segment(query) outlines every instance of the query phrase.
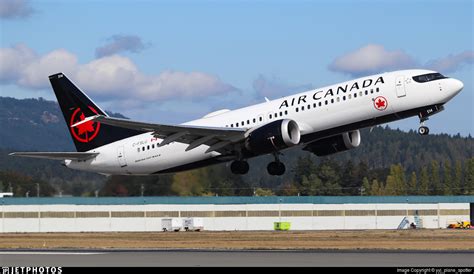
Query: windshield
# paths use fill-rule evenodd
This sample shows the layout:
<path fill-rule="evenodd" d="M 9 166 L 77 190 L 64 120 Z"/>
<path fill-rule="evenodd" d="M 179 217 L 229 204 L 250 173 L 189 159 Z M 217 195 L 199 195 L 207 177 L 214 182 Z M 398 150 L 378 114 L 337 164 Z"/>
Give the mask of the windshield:
<path fill-rule="evenodd" d="M 422 83 L 436 80 L 448 78 L 439 73 L 428 73 L 430 74 L 426 74 L 415 76 L 412 78 L 417 82 Z"/>

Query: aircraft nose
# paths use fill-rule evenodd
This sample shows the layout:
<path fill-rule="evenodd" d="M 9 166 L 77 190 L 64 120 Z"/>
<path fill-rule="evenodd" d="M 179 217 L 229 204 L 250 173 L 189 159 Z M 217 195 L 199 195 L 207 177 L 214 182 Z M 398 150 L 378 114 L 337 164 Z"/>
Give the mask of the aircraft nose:
<path fill-rule="evenodd" d="M 460 92 L 463 88 L 464 87 L 463 82 L 460 82 L 462 81 L 456 79 L 452 79 L 452 83 L 451 84 L 452 88 L 456 94 L 457 93 Z"/>

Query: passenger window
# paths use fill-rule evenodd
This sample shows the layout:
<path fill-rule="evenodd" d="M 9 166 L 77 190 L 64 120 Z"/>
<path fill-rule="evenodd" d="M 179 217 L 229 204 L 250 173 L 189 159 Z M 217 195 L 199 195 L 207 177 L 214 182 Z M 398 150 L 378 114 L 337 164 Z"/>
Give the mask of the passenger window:
<path fill-rule="evenodd" d="M 137 152 L 140 152 L 140 148 L 137 148 Z"/>
<path fill-rule="evenodd" d="M 361 90 L 359 93 L 360 96 L 363 96 L 363 94 Z"/>
<path fill-rule="evenodd" d="M 323 106 L 322 105 L 322 102 L 319 102 L 319 107 Z"/>
<path fill-rule="evenodd" d="M 233 124 L 231 124 L 231 127 L 233 127 Z"/>
<path fill-rule="evenodd" d="M 147 147 L 147 150 L 151 149 L 150 148 L 149 144 Z"/>
<path fill-rule="evenodd" d="M 331 99 L 331 103 L 334 103 L 334 99 Z"/>
<path fill-rule="evenodd" d="M 263 121 L 263 118 L 261 117 L 259 117 L 259 121 Z"/>
<path fill-rule="evenodd" d="M 245 122 L 243 120 L 241 123 L 242 128 L 245 124 Z"/>
<path fill-rule="evenodd" d="M 307 105 L 307 109 L 309 110 L 311 106 L 312 105 Z"/>
<path fill-rule="evenodd" d="M 329 104 L 328 103 L 327 99 L 325 102 L 325 105 Z"/>
<path fill-rule="evenodd" d="M 270 114 L 269 117 L 269 119 L 272 119 L 272 114 Z"/>
<path fill-rule="evenodd" d="M 377 92 L 379 92 L 379 88 L 377 86 L 376 91 Z"/>
<path fill-rule="evenodd" d="M 254 117 L 253 119 L 253 123 L 256 123 L 256 119 Z"/>
<path fill-rule="evenodd" d="M 303 107 L 302 105 L 301 110 L 304 111 L 304 106 Z"/>
<path fill-rule="evenodd" d="M 346 100 L 346 96 L 345 96 L 342 97 L 344 102 Z"/>
<path fill-rule="evenodd" d="M 348 97 L 348 99 L 351 99 L 351 94 L 349 94 Z"/>
<path fill-rule="evenodd" d="M 283 112 L 280 112 L 280 116 L 283 116 Z"/>
<path fill-rule="evenodd" d="M 374 92 L 372 88 L 370 92 L 372 95 Z"/>
<path fill-rule="evenodd" d="M 357 93 L 354 93 L 354 98 L 358 97 L 357 96 Z"/>
<path fill-rule="evenodd" d="M 296 112 L 299 112 L 298 106 L 296 109 Z"/>
<path fill-rule="evenodd" d="M 365 90 L 365 95 L 368 95 L 368 90 Z"/>
<path fill-rule="evenodd" d="M 288 113 L 287 109 L 286 111 L 285 109 L 285 115 L 289 114 Z"/>
<path fill-rule="evenodd" d="M 145 147 L 142 147 L 142 151 L 145 151 Z"/>
<path fill-rule="evenodd" d="M 340 102 L 340 97 L 337 97 L 336 100 L 338 102 Z"/>
<path fill-rule="evenodd" d="M 152 149 L 156 148 L 155 147 L 154 143 L 153 145 L 152 143 Z"/>
<path fill-rule="evenodd" d="M 250 124 L 250 120 L 247 120 L 247 124 L 249 125 Z"/>
<path fill-rule="evenodd" d="M 315 102 L 313 105 L 313 108 L 316 108 L 317 104 Z"/>

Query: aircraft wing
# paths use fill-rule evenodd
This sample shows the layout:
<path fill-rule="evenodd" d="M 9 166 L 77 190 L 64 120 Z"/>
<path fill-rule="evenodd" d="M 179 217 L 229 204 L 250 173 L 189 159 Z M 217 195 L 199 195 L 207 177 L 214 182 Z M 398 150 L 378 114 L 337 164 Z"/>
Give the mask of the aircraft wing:
<path fill-rule="evenodd" d="M 43 159 L 62 160 L 85 160 L 96 156 L 100 153 L 78 152 L 15 152 L 8 155 L 13 156 L 18 156 L 22 157 L 39 158 Z"/>
<path fill-rule="evenodd" d="M 113 126 L 137 130 L 145 132 L 152 132 L 155 137 L 163 139 L 159 146 L 163 146 L 175 141 L 188 144 L 186 151 L 191 150 L 203 144 L 210 146 L 206 151 L 206 153 L 213 151 L 224 153 L 228 151 L 230 145 L 244 140 L 246 130 L 241 128 L 204 127 L 203 126 L 181 125 L 173 125 L 159 124 L 140 122 L 117 118 L 109 117 L 101 115 L 94 115 L 96 116 L 91 116 L 71 126 L 71 128 L 90 121 L 94 121 Z"/>

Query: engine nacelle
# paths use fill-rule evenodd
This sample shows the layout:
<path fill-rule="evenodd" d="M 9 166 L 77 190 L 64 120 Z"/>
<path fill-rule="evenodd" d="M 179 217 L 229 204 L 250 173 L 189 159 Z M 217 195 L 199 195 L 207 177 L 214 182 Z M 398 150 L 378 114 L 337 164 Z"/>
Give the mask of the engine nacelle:
<path fill-rule="evenodd" d="M 344 151 L 355 148 L 359 146 L 361 141 L 360 130 L 355 130 L 338 135 L 322 139 L 309 144 L 304 149 L 312 152 L 318 156 L 324 156 Z"/>
<path fill-rule="evenodd" d="M 294 120 L 286 119 L 282 119 L 267 124 L 253 130 L 249 134 L 245 142 L 246 149 L 255 154 L 264 154 L 269 153 L 290 147 L 297 145 L 300 141 L 301 135 L 298 124 Z"/>

